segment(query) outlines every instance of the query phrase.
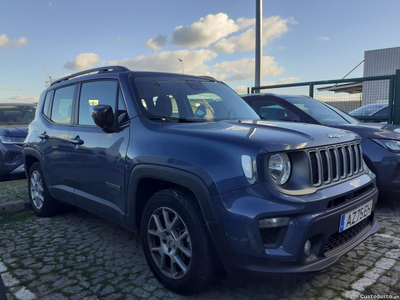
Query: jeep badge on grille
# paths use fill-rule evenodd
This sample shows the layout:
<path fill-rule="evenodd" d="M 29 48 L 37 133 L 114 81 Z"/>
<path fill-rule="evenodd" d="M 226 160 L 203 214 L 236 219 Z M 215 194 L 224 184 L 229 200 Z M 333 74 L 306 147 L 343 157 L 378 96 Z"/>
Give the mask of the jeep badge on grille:
<path fill-rule="evenodd" d="M 335 138 L 339 139 L 344 135 L 336 134 L 327 134 L 328 137 L 332 139 Z"/>

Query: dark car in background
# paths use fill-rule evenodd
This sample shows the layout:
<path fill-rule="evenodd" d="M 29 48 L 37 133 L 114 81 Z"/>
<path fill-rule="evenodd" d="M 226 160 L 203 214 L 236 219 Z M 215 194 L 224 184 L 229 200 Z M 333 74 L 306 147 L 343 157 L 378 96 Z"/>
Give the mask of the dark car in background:
<path fill-rule="evenodd" d="M 360 146 L 361 138 L 354 132 L 314 125 L 263 121 L 228 85 L 211 78 L 169 73 L 133 72 L 124 67 L 113 66 L 89 70 L 68 76 L 53 83 L 40 97 L 36 118 L 30 125 L 23 151 L 31 207 L 38 216 L 49 217 L 61 210 L 60 202 L 72 204 L 107 218 L 140 233 L 144 254 L 155 277 L 168 288 L 178 293 L 189 294 L 203 291 L 224 268 L 229 272 L 263 274 L 313 273 L 326 268 L 381 228 L 373 213 L 378 195 L 374 175 L 364 163 Z M 335 164 L 342 168 L 331 176 L 325 176 L 335 163 L 326 159 L 319 169 L 317 157 L 330 151 L 344 153 L 343 160 Z"/>
<path fill-rule="evenodd" d="M 273 94 L 259 93 L 255 94 L 242 95 L 242 97 L 259 115 L 262 119 L 280 121 L 301 122 L 329 126 L 352 131 L 358 134 L 362 137 L 362 145 L 364 158 L 368 166 L 377 176 L 377 181 L 380 192 L 389 193 L 396 192 L 400 192 L 400 126 L 394 125 L 375 123 L 362 123 L 353 117 L 330 105 L 306 96 L 281 95 Z M 378 107 L 384 108 L 380 103 Z"/>
<path fill-rule="evenodd" d="M 28 131 L 28 126 L 34 118 L 37 104 L 33 103 L 0 103 L 0 181 L 7 179 L 9 175 L 18 174 L 24 174 L 24 169 L 22 155 L 22 146 L 27 135 Z"/>
<path fill-rule="evenodd" d="M 385 117 L 389 115 L 389 112 L 388 103 L 373 103 L 375 104 L 370 104 L 362 106 L 356 109 L 349 112 L 350 115 L 354 117 L 370 116 L 381 117 Z"/>

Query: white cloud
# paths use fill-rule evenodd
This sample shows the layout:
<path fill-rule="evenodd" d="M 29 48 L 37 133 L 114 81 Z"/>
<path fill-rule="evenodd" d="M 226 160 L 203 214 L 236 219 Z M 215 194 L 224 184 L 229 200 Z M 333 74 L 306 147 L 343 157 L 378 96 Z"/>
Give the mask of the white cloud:
<path fill-rule="evenodd" d="M 223 38 L 216 42 L 213 49 L 218 52 L 228 53 L 232 53 L 236 51 L 249 51 L 255 49 L 255 29 L 256 28 L 252 27 L 247 30 L 239 35 L 227 38 Z M 289 31 L 288 24 L 294 24 L 296 23 L 293 18 L 283 19 L 279 16 L 274 16 L 263 19 L 263 46 L 267 45 L 272 40 L 281 36 L 285 33 Z M 244 28 L 254 25 L 255 22 L 254 19 L 244 19 L 242 18 L 237 20 L 241 27 Z"/>
<path fill-rule="evenodd" d="M 0 90 L 11 91 L 21 91 L 21 89 L 19 89 L 8 87 L 0 87 Z"/>
<path fill-rule="evenodd" d="M 179 26 L 174 29 L 173 34 L 172 43 L 178 45 L 191 49 L 199 47 L 207 47 L 222 38 L 239 30 L 240 28 L 233 19 L 229 19 L 228 15 L 224 13 L 219 13 L 215 15 L 210 14 L 205 17 L 200 18 L 200 20 L 188 26 Z"/>
<path fill-rule="evenodd" d="M 319 38 L 319 40 L 324 41 L 330 41 L 330 38 L 328 37 L 321 36 L 317 38 Z"/>
<path fill-rule="evenodd" d="M 2 48 L 20 46 L 24 45 L 27 43 L 27 39 L 24 37 L 22 37 L 17 40 L 10 40 L 6 34 L 2 34 L 1 36 L 0 34 L 0 49 Z"/>
<path fill-rule="evenodd" d="M 244 85 L 239 85 L 241 86 L 231 87 L 231 88 L 235 90 L 239 95 L 246 94 L 247 94 L 247 89 L 248 87 Z"/>
<path fill-rule="evenodd" d="M 255 26 L 256 20 L 255 18 L 249 19 L 242 17 L 243 18 L 238 18 L 236 22 L 238 24 L 240 29 L 245 29 L 251 26 Z"/>
<path fill-rule="evenodd" d="M 48 2 L 49 7 L 52 7 L 52 3 L 50 2 Z"/>
<path fill-rule="evenodd" d="M 204 49 L 191 51 L 187 50 L 169 51 L 165 51 L 149 55 L 143 55 L 133 58 L 128 58 L 121 60 L 116 60 L 107 62 L 111 65 L 123 65 L 132 70 L 139 71 L 153 71 L 170 72 L 181 73 L 182 69 L 182 65 L 178 59 L 183 59 L 184 65 L 185 73 L 199 75 L 208 75 L 208 66 L 204 63 L 212 60 L 218 55 L 210 50 Z"/>
<path fill-rule="evenodd" d="M 17 96 L 8 98 L 0 99 L 0 102 L 3 103 L 34 103 L 38 102 L 39 98 L 40 97 L 35 96 L 33 97 L 29 97 L 22 95 Z"/>
<path fill-rule="evenodd" d="M 157 35 L 157 36 L 153 38 L 148 40 L 145 45 L 148 47 L 149 47 L 156 51 L 160 51 L 165 45 L 167 40 L 167 36 L 165 35 Z"/>
<path fill-rule="evenodd" d="M 70 70 L 79 71 L 80 71 L 92 68 L 98 63 L 100 59 L 98 55 L 94 53 L 81 53 L 72 60 L 65 63 L 64 67 Z"/>
<path fill-rule="evenodd" d="M 221 80 L 226 81 L 248 80 L 254 78 L 255 70 L 255 58 L 244 58 L 234 61 L 227 61 L 215 64 L 210 68 L 211 72 L 217 74 L 216 77 Z M 282 67 L 279 67 L 277 62 L 275 61 L 274 57 L 268 56 L 263 56 L 263 76 L 276 76 L 281 74 L 286 70 Z"/>
<path fill-rule="evenodd" d="M 275 85 L 284 84 L 288 84 L 299 81 L 301 79 L 298 77 L 286 77 L 288 78 L 283 78 L 273 81 L 262 82 L 263 87 L 264 86 Z"/>

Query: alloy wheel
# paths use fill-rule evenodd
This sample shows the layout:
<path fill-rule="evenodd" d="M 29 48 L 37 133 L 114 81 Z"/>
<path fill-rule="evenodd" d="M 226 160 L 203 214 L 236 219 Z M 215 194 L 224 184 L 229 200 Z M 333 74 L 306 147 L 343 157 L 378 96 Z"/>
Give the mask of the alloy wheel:
<path fill-rule="evenodd" d="M 36 171 L 32 172 L 30 180 L 31 182 L 30 190 L 31 194 L 32 201 L 35 208 L 39 210 L 43 207 L 44 201 L 43 190 L 44 192 L 43 185 L 43 181 L 41 176 L 39 172 L 35 170 Z"/>
<path fill-rule="evenodd" d="M 165 207 L 160 207 L 154 211 L 149 220 L 147 234 L 149 247 L 152 257 L 156 264 L 163 274 L 172 279 L 180 279 L 186 275 L 190 268 L 192 257 L 192 245 L 190 236 L 187 227 L 179 215 L 172 209 Z"/>

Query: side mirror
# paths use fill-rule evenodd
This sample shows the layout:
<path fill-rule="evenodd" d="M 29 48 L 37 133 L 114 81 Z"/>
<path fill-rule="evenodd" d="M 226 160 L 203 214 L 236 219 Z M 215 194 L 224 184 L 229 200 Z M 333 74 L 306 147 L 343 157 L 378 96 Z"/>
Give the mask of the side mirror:
<path fill-rule="evenodd" d="M 112 107 L 108 105 L 98 105 L 93 107 L 92 116 L 93 119 L 96 125 L 103 129 L 109 128 L 114 126 L 114 115 Z"/>

